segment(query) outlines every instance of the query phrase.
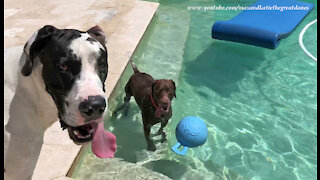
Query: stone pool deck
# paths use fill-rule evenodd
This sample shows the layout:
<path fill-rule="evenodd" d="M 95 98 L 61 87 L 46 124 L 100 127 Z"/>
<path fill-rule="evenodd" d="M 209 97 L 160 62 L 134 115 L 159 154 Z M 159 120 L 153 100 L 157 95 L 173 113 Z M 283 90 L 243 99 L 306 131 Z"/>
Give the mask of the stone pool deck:
<path fill-rule="evenodd" d="M 53 1 L 47 0 L 40 1 L 36 0 L 27 0 L 23 1 L 17 0 L 4 0 L 4 49 L 17 46 L 23 46 L 30 36 L 37 30 L 45 25 L 50 24 L 58 28 L 72 28 L 84 31 L 97 24 L 103 29 L 107 37 L 107 46 L 109 54 L 108 58 L 109 64 L 109 71 L 107 79 L 105 83 L 107 88 L 106 93 L 109 98 L 124 69 L 153 17 L 158 7 L 158 3 L 133 0 L 57 0 Z M 67 175 L 71 167 L 80 151 L 81 146 L 75 145 L 69 138 L 67 131 L 62 131 L 60 124 L 57 120 L 45 133 L 44 142 L 32 179 L 36 180 L 53 179 L 57 180 L 70 179 Z M 151 178 L 153 174 L 155 179 L 168 179 L 166 177 L 148 170 L 142 172 L 149 173 Z M 123 175 L 127 177 L 129 172 L 125 171 Z M 131 169 L 135 172 L 135 167 Z M 121 177 L 118 173 L 117 178 Z"/>

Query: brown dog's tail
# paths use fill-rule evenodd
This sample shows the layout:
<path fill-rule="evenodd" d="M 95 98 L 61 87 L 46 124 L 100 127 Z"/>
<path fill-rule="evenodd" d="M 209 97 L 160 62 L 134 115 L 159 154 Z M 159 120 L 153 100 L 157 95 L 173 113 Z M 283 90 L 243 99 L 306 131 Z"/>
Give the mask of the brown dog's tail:
<path fill-rule="evenodd" d="M 140 72 L 137 67 L 133 62 L 131 58 L 130 60 L 129 60 L 133 69 L 134 73 L 140 73 Z"/>

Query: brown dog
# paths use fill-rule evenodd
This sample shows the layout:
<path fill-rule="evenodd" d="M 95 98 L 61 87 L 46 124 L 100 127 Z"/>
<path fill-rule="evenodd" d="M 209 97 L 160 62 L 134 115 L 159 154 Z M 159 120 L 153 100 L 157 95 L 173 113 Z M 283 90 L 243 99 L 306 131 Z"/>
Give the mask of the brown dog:
<path fill-rule="evenodd" d="M 176 95 L 175 91 L 176 89 L 174 81 L 170 79 L 163 79 L 155 80 L 149 75 L 145 73 L 140 72 L 132 61 L 130 61 L 133 69 L 134 73 L 130 78 L 125 87 L 126 96 L 124 99 L 125 104 L 123 105 L 126 107 L 125 114 L 127 114 L 130 100 L 131 96 L 134 96 L 136 102 L 141 110 L 144 128 L 144 133 L 147 143 L 148 147 L 147 149 L 151 151 L 155 151 L 156 147 L 150 138 L 150 130 L 152 126 L 158 123 L 161 123 L 161 126 L 157 134 L 161 134 L 162 136 L 161 142 L 166 142 L 166 135 L 163 131 L 163 129 L 167 124 L 172 115 L 171 101 Z"/>

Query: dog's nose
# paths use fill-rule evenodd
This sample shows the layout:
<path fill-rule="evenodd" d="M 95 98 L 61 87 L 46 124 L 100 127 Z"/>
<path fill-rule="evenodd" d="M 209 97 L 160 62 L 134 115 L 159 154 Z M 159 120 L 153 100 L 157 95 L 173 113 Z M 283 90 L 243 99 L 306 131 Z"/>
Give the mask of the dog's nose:
<path fill-rule="evenodd" d="M 106 103 L 105 98 L 99 95 L 97 96 L 89 96 L 87 100 L 82 101 L 79 105 L 79 110 L 84 117 L 91 120 L 94 119 L 100 118 L 104 111 L 106 106 Z"/>

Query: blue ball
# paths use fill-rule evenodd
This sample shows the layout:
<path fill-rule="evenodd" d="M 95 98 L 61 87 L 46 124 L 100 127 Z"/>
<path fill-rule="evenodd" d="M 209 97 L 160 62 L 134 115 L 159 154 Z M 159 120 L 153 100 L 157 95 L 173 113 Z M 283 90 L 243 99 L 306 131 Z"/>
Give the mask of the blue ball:
<path fill-rule="evenodd" d="M 191 116 L 190 117 L 186 117 L 181 120 L 178 124 L 176 128 L 176 137 L 179 143 L 180 143 L 184 146 L 189 147 L 196 147 L 201 145 L 205 143 L 207 139 L 208 133 L 207 127 L 202 119 L 197 117 Z"/>

